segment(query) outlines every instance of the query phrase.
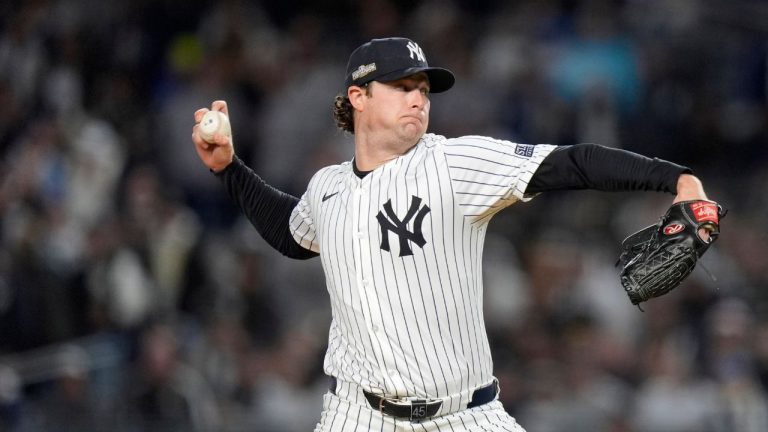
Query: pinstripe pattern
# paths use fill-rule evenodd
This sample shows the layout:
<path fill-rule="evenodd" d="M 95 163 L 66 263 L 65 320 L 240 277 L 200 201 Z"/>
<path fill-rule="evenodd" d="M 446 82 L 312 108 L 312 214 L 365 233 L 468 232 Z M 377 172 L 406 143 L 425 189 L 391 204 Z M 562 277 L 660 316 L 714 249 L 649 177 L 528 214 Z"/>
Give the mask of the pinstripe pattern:
<path fill-rule="evenodd" d="M 449 139 L 427 133 L 414 149 L 359 179 L 354 173 L 350 162 L 324 168 L 316 173 L 292 215 L 290 225 L 294 238 L 304 247 L 320 253 L 332 307 L 332 320 L 324 368 L 328 376 L 394 397 L 445 398 L 444 414 L 464 409 L 474 389 L 493 381 L 492 364 L 482 311 L 482 253 L 486 226 L 494 214 L 513 203 L 533 198 L 524 194 L 529 180 L 545 156 L 555 148 L 549 145 L 530 146 L 476 136 Z M 331 395 L 326 398 L 321 430 L 362 430 L 362 422 L 373 421 L 372 430 L 392 430 L 393 424 L 372 415 L 364 401 Z M 382 220 L 405 231 L 398 234 L 381 226 Z M 349 428 L 338 423 L 351 419 L 356 426 Z M 389 251 L 382 249 L 383 236 L 387 236 Z M 419 229 L 426 243 L 417 245 Z M 403 234 L 412 235 L 403 247 Z M 388 201 L 394 214 L 385 212 Z M 475 420 L 457 415 L 464 422 Z M 492 415 L 485 426 L 493 425 Z M 470 424 L 461 430 L 473 430 Z"/>

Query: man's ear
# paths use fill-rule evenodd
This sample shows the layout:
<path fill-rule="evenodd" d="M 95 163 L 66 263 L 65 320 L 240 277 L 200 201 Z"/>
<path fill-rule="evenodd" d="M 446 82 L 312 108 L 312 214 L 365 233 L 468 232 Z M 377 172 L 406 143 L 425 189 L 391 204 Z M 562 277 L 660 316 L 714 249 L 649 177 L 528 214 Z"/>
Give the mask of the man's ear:
<path fill-rule="evenodd" d="M 348 98 L 352 106 L 358 111 L 362 111 L 364 106 L 364 101 L 367 95 L 367 90 L 363 87 L 353 85 L 348 88 Z"/>

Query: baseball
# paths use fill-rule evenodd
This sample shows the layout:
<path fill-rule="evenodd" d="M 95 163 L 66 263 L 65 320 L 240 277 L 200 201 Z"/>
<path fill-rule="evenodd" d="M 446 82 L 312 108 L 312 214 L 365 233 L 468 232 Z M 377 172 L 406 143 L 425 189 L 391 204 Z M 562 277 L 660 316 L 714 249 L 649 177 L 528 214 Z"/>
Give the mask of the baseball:
<path fill-rule="evenodd" d="M 219 111 L 208 111 L 203 117 L 199 126 L 199 134 L 201 138 L 207 142 L 212 143 L 214 140 L 214 135 L 217 133 L 228 136 L 231 136 L 231 126 L 227 115 Z"/>

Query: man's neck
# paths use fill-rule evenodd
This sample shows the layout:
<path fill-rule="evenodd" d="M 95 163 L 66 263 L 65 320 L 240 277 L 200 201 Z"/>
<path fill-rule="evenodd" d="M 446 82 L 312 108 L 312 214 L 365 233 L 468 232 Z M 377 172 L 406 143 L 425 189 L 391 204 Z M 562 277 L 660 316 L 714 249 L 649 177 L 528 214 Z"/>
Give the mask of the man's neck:
<path fill-rule="evenodd" d="M 384 143 L 371 140 L 361 136 L 355 136 L 355 161 L 357 169 L 361 171 L 371 171 L 382 165 L 399 157 L 411 150 L 419 142 L 411 143 Z"/>

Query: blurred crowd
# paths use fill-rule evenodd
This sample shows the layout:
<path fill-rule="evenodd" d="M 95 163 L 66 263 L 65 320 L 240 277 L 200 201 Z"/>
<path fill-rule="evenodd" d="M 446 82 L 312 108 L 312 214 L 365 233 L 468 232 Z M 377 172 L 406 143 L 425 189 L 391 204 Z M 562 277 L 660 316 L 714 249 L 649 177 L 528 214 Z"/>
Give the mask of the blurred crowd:
<path fill-rule="evenodd" d="M 549 193 L 500 213 L 491 224 L 485 251 L 486 318 L 504 405 L 530 432 L 765 432 L 768 428 L 768 257 L 764 227 L 768 201 L 768 4 L 758 0 L 533 0 L 512 2 L 485 0 L 248 1 L 244 0 L 9 0 L 0 5 L 0 431 L 242 431 L 299 432 L 313 429 L 328 382 L 321 369 L 331 313 L 319 260 L 291 261 L 270 250 L 233 206 L 217 179 L 198 161 L 190 140 L 194 111 L 220 98 L 228 101 L 237 153 L 272 185 L 299 196 L 315 169 L 352 158 L 351 137 L 336 130 L 331 117 L 332 98 L 341 91 L 348 52 L 371 37 L 402 35 L 420 42 L 431 64 L 451 68 L 459 79 L 451 92 L 432 96 L 431 131 L 448 136 L 477 133 L 529 144 L 594 142 L 686 164 L 702 179 L 709 196 L 728 208 L 720 239 L 682 287 L 640 309 L 631 306 L 620 285 L 614 265 L 623 237 L 658 220 L 673 197 L 655 193 L 604 193 L 585 191 Z"/>

